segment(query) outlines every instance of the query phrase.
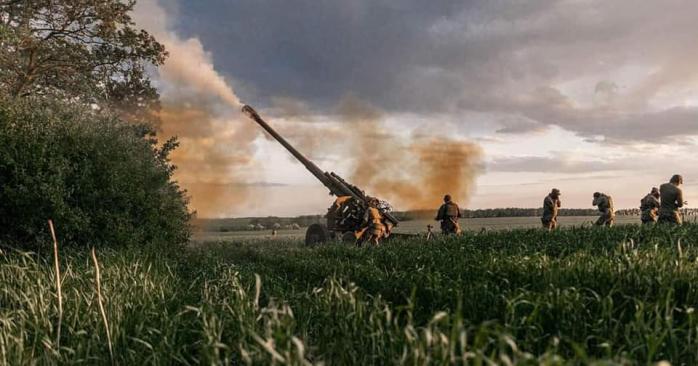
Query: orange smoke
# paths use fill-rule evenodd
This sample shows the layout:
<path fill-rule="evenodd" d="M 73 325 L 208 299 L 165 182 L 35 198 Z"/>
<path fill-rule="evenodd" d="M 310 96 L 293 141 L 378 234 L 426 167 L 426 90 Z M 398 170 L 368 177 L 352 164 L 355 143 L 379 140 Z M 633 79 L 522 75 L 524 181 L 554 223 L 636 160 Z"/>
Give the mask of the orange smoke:
<path fill-rule="evenodd" d="M 481 151 L 478 145 L 467 141 L 441 137 L 420 137 L 400 138 L 395 131 L 390 131 L 383 121 L 380 111 L 355 99 L 351 98 L 345 100 L 340 107 L 340 113 L 344 118 L 352 148 L 351 155 L 354 160 L 354 169 L 351 176 L 353 183 L 366 190 L 367 194 L 391 201 L 399 209 L 430 209 L 439 205 L 444 194 L 450 194 L 462 205 L 466 204 L 472 192 L 474 181 L 479 171 Z"/>
<path fill-rule="evenodd" d="M 161 135 L 168 138 L 176 136 L 180 142 L 180 147 L 172 152 L 171 159 L 177 167 L 174 178 L 187 190 L 191 201 L 191 206 L 201 216 L 207 217 L 223 215 L 230 211 L 231 206 L 241 204 L 246 201 L 248 187 L 241 183 L 253 180 L 255 175 L 252 156 L 254 152 L 252 144 L 257 135 L 257 131 L 239 115 L 221 116 L 214 114 L 213 107 L 203 101 L 195 106 L 184 103 L 175 103 L 165 101 L 159 114 Z"/>
<path fill-rule="evenodd" d="M 398 157 L 383 158 L 366 154 L 358 158 L 352 178 L 356 184 L 366 189 L 368 194 L 375 195 L 393 202 L 400 209 L 430 209 L 438 206 L 444 194 L 451 194 L 459 204 L 465 205 L 471 195 L 481 156 L 481 149 L 472 143 L 435 137 L 427 140 L 414 142 L 404 147 L 397 147 L 398 143 L 391 141 L 395 148 L 392 153 L 403 154 Z"/>
<path fill-rule="evenodd" d="M 173 32 L 167 13 L 156 0 L 139 0 L 133 20 L 164 44 L 170 54 L 165 64 L 157 70 L 155 80 L 161 93 L 162 109 L 159 113 L 161 134 L 165 137 L 178 136 L 181 145 L 171 156 L 176 166 L 175 177 L 189 193 L 192 207 L 202 216 L 217 216 L 229 214 L 233 205 L 239 207 L 246 201 L 248 187 L 245 183 L 255 181 L 257 171 L 252 160 L 254 149 L 253 143 L 261 130 L 239 112 L 241 107 L 237 96 L 224 77 L 216 71 L 210 54 L 196 38 L 183 39 Z M 344 122 L 339 130 L 315 124 L 291 123 L 274 126 L 313 160 L 318 160 L 314 155 L 325 156 L 336 153 L 351 161 L 355 168 L 349 179 L 371 194 L 391 201 L 401 209 L 434 208 L 445 193 L 449 193 L 462 204 L 467 203 L 480 158 L 480 148 L 471 143 L 454 139 L 431 137 L 402 138 L 386 127 L 380 111 L 352 98 L 347 98 L 340 105 L 339 114 Z M 287 98 L 277 98 L 274 102 L 283 116 L 301 118 L 308 109 L 303 103 Z"/>
<path fill-rule="evenodd" d="M 154 77 L 161 95 L 162 107 L 158 114 L 160 120 L 159 135 L 167 138 L 176 136 L 181 144 L 170 156 L 176 166 L 175 177 L 188 192 L 192 208 L 201 216 L 221 216 L 231 211 L 231 206 L 238 206 L 246 200 L 246 183 L 254 180 L 256 173 L 252 167 L 253 143 L 259 132 L 240 112 L 241 105 L 234 91 L 224 77 L 215 70 L 210 53 L 205 50 L 201 42 L 196 38 L 183 39 L 171 30 L 170 20 L 167 13 L 156 0 L 142 0 L 137 3 L 134 19 L 136 23 L 154 35 L 165 47 L 169 55 Z"/>

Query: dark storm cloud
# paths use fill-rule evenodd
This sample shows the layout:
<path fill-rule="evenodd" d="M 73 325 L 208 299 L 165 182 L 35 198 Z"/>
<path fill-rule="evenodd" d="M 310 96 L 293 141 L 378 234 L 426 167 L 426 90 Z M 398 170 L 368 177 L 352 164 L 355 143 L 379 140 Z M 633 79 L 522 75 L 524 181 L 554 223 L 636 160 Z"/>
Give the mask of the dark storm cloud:
<path fill-rule="evenodd" d="M 500 110 L 521 116 L 521 120 L 514 120 L 504 123 L 505 127 L 497 132 L 520 133 L 530 132 L 545 126 L 556 125 L 574 132 L 590 141 L 612 144 L 624 144 L 638 142 L 660 143 L 681 142 L 685 137 L 698 134 L 698 107 L 672 107 L 655 111 L 637 111 L 631 108 L 627 110 L 615 108 L 584 108 L 576 107 L 573 101 L 560 93 L 557 89 L 547 87 L 538 89 L 521 98 L 515 100 L 501 101 Z"/>
<path fill-rule="evenodd" d="M 400 75 L 415 64 L 431 46 L 427 28 L 439 19 L 468 6 L 459 1 L 326 1 L 304 0 L 298 1 L 268 0 L 238 1 L 211 0 L 207 1 L 181 1 L 179 11 L 179 30 L 188 35 L 198 35 L 212 51 L 217 68 L 223 70 L 247 87 L 240 91 L 243 97 L 269 98 L 273 96 L 288 96 L 309 101 L 316 106 L 331 103 L 346 93 L 354 93 L 385 104 L 392 99 L 390 95 L 400 88 Z"/>
<path fill-rule="evenodd" d="M 517 2 L 481 0 L 477 1 L 372 1 L 262 0 L 230 1 L 222 0 L 186 1 L 180 0 L 178 32 L 198 36 L 212 53 L 216 67 L 233 80 L 242 99 L 272 106 L 282 98 L 302 100 L 303 104 L 284 104 L 297 116 L 306 107 L 320 113 L 331 111 L 346 94 L 355 95 L 388 112 L 443 113 L 458 114 L 469 111 L 509 115 L 498 126 L 499 133 L 525 133 L 556 125 L 590 139 L 612 143 L 634 141 L 667 142 L 688 134 L 698 134 L 698 110 L 690 107 L 649 107 L 649 101 L 659 93 L 678 85 L 685 87 L 698 80 L 698 73 L 693 66 L 698 60 L 698 48 L 694 47 L 698 29 L 694 16 L 698 10 L 698 1 L 670 0 L 661 2 L 613 1 L 555 1 Z M 602 106 L 580 106 L 559 90 L 559 85 L 584 78 L 593 80 L 589 92 L 615 98 Z M 649 71 L 629 88 L 623 89 L 617 74 L 624 65 Z"/>

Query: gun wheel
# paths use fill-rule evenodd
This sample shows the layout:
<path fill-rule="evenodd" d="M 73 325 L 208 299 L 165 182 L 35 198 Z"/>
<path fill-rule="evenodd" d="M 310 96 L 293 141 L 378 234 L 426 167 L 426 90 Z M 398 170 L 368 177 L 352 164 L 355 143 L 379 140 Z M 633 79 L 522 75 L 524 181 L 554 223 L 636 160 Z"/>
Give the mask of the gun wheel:
<path fill-rule="evenodd" d="M 327 242 L 330 238 L 330 234 L 325 224 L 316 223 L 309 226 L 306 232 L 305 240 L 305 244 L 310 246 Z"/>

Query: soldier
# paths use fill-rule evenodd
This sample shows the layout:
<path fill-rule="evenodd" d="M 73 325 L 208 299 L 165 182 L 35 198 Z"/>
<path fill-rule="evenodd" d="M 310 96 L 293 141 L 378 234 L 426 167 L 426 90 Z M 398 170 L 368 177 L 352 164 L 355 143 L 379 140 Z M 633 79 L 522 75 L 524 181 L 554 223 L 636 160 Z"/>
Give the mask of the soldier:
<path fill-rule="evenodd" d="M 671 179 L 669 183 L 662 184 L 660 187 L 660 194 L 661 200 L 660 205 L 658 222 L 661 223 L 682 224 L 682 219 L 679 213 L 679 209 L 683 207 L 685 203 L 683 199 L 682 189 L 680 187 L 683 183 L 682 175 L 674 175 Z"/>
<path fill-rule="evenodd" d="M 456 203 L 452 202 L 452 197 L 448 194 L 444 196 L 444 203 L 439 209 L 435 220 L 440 221 L 442 233 L 447 235 L 452 234 L 460 234 L 461 230 L 458 219 L 462 217 L 461 211 Z"/>
<path fill-rule="evenodd" d="M 543 215 L 541 218 L 541 220 L 543 227 L 550 231 L 557 228 L 557 218 L 559 210 L 561 206 L 561 202 L 560 197 L 561 194 L 559 189 L 554 188 L 549 195 L 545 197 L 543 205 Z"/>
<path fill-rule="evenodd" d="M 364 221 L 366 240 L 374 246 L 378 246 L 380 239 L 384 237 L 387 233 L 387 229 L 384 223 L 384 218 L 377 207 L 379 203 L 378 199 L 374 198 L 370 198 L 368 201 L 368 207 L 364 215 Z"/>
<path fill-rule="evenodd" d="M 601 214 L 597 221 L 596 221 L 595 225 L 600 226 L 607 226 L 609 227 L 613 226 L 615 219 L 615 214 L 613 202 L 612 197 L 603 193 L 595 192 L 593 196 L 594 198 L 592 205 L 598 207 L 598 209 Z"/>
<path fill-rule="evenodd" d="M 650 193 L 645 196 L 641 201 L 640 209 L 641 211 L 641 220 L 643 224 L 653 224 L 657 222 L 658 215 L 658 211 L 660 207 L 660 200 L 659 202 L 660 195 L 659 188 L 653 187 Z"/>

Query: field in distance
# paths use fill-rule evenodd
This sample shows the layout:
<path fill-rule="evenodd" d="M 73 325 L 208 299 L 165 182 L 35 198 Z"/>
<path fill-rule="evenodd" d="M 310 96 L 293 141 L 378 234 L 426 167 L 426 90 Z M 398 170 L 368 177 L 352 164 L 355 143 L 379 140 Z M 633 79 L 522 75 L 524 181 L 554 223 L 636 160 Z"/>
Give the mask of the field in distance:
<path fill-rule="evenodd" d="M 194 241 L 239 240 L 264 239 L 271 238 L 272 229 L 254 230 L 226 230 L 225 225 L 235 225 L 235 220 L 239 220 L 238 224 L 242 223 L 247 224 L 251 219 L 221 219 L 219 220 L 207 220 L 208 224 L 201 225 L 194 235 Z M 468 218 L 459 220 L 464 230 L 479 231 L 483 229 L 488 230 L 505 230 L 525 228 L 533 228 L 541 226 L 539 217 L 497 217 L 493 218 Z M 417 234 L 426 233 L 427 225 L 433 225 L 436 232 L 440 231 L 438 221 L 420 219 L 418 220 L 402 221 L 395 231 L 397 233 Z M 596 216 L 563 216 L 559 218 L 559 223 L 562 227 L 592 225 L 597 218 Z M 292 239 L 299 239 L 305 236 L 305 227 L 298 229 L 281 228 L 277 230 L 277 238 Z M 617 215 L 616 224 L 640 224 L 640 216 L 633 216 Z"/>

